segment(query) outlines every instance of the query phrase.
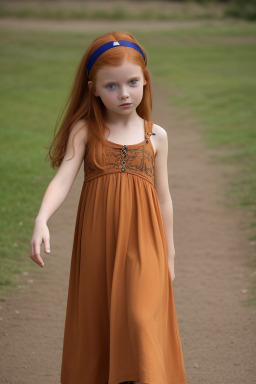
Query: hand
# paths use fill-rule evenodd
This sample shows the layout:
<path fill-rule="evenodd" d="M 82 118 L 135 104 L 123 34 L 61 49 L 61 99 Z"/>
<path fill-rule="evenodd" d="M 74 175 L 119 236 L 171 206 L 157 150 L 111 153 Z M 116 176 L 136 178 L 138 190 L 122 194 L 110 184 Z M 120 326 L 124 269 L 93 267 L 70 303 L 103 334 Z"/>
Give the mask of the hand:
<path fill-rule="evenodd" d="M 172 282 L 173 282 L 175 278 L 174 265 L 174 258 L 172 258 L 168 260 L 168 263 L 170 271 Z"/>
<path fill-rule="evenodd" d="M 45 221 L 38 219 L 35 220 L 34 230 L 32 238 L 30 242 L 30 258 L 36 263 L 43 268 L 44 264 L 44 263 L 41 257 L 40 256 L 40 247 L 43 241 L 44 243 L 44 251 L 45 253 L 49 253 L 51 252 L 50 247 L 50 235 L 48 227 Z"/>

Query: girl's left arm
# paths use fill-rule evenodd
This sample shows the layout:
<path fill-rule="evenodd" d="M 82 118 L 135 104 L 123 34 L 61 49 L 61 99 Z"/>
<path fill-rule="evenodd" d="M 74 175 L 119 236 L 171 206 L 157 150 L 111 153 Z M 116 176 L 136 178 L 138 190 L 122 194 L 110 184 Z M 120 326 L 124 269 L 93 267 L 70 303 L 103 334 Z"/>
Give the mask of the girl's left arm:
<path fill-rule="evenodd" d="M 168 258 L 168 262 L 173 265 L 175 254 L 173 231 L 173 207 L 172 200 L 169 187 L 168 174 L 168 136 L 166 131 L 161 127 L 157 125 L 153 125 L 157 128 L 153 130 L 156 132 L 156 136 L 153 137 L 156 138 L 155 172 L 155 186 L 158 198 L 162 216 L 164 227 L 167 246 Z"/>

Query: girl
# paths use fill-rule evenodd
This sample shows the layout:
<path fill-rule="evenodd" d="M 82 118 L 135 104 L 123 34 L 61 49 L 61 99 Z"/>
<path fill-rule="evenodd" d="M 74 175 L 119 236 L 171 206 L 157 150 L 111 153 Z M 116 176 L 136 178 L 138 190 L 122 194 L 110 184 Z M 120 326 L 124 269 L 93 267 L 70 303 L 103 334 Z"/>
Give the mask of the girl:
<path fill-rule="evenodd" d="M 103 34 L 93 41 L 81 60 L 70 95 L 68 109 L 59 131 L 55 136 L 49 150 L 52 167 L 60 168 L 46 190 L 35 224 L 30 246 L 30 258 L 43 268 L 44 263 L 40 255 L 40 245 L 44 242 L 45 252 L 50 253 L 50 238 L 47 222 L 65 199 L 73 183 L 81 165 L 84 160 L 84 180 L 78 207 L 71 263 L 64 335 L 61 374 L 61 384 L 117 384 L 123 382 L 162 384 L 185 384 L 186 380 L 172 285 L 174 277 L 173 207 L 169 189 L 167 168 L 168 140 L 166 131 L 161 127 L 150 122 L 152 107 L 151 79 L 147 66 L 147 54 L 131 33 L 120 31 Z"/>

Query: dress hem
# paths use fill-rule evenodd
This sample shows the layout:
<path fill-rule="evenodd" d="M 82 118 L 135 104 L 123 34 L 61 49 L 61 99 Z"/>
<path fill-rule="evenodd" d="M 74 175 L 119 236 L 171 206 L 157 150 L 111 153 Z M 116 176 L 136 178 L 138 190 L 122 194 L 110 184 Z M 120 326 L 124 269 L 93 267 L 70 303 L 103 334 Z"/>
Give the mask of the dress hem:
<path fill-rule="evenodd" d="M 141 384 L 168 384 L 167 380 L 163 382 L 161 381 L 157 381 L 148 379 L 146 375 L 148 374 L 146 374 L 142 375 L 142 376 L 135 373 L 133 374 L 129 373 L 119 376 L 115 377 L 111 380 L 111 383 L 112 384 L 119 384 L 128 381 L 135 381 L 140 383 Z M 173 377 L 171 380 L 171 384 L 187 384 L 187 381 L 185 380 L 180 381 L 179 379 L 173 381 Z M 68 381 L 61 379 L 59 384 L 74 384 L 73 382 Z M 106 380 L 96 384 L 109 384 L 110 382 L 110 381 Z M 148 371 L 149 377 L 151 372 L 152 371 Z"/>
<path fill-rule="evenodd" d="M 127 381 L 135 381 L 140 383 L 141 384 L 168 384 L 168 382 L 167 380 L 163 382 L 164 381 L 157 381 L 148 379 L 146 375 L 144 374 L 143 376 L 136 374 L 134 374 L 134 375 L 130 373 L 128 374 L 116 377 L 113 380 L 112 378 L 111 384 L 118 384 Z M 187 381 L 181 381 L 178 379 L 173 381 L 173 377 L 171 380 L 171 384 L 187 384 Z M 109 382 L 106 383 L 106 384 L 107 384 L 111 383 Z M 103 383 L 101 384 L 105 384 L 105 383 Z M 149 375 L 150 377 L 150 372 Z"/>

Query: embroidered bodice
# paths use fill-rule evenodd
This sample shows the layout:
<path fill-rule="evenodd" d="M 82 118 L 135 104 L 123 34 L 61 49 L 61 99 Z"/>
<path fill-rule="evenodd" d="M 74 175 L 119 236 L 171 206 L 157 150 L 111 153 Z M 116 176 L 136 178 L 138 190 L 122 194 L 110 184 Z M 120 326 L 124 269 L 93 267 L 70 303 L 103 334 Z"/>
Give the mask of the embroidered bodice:
<path fill-rule="evenodd" d="M 139 176 L 147 180 L 154 186 L 154 170 L 155 160 L 154 149 L 150 137 L 153 134 L 152 129 L 152 123 L 145 120 L 145 139 L 140 143 L 129 145 L 118 144 L 105 139 L 106 144 L 104 148 L 104 155 L 106 159 L 106 166 L 104 171 L 98 170 L 96 171 L 91 164 L 87 161 L 86 155 L 84 159 L 84 182 L 103 175 L 110 173 L 120 172 L 125 173 L 131 173 Z"/>

